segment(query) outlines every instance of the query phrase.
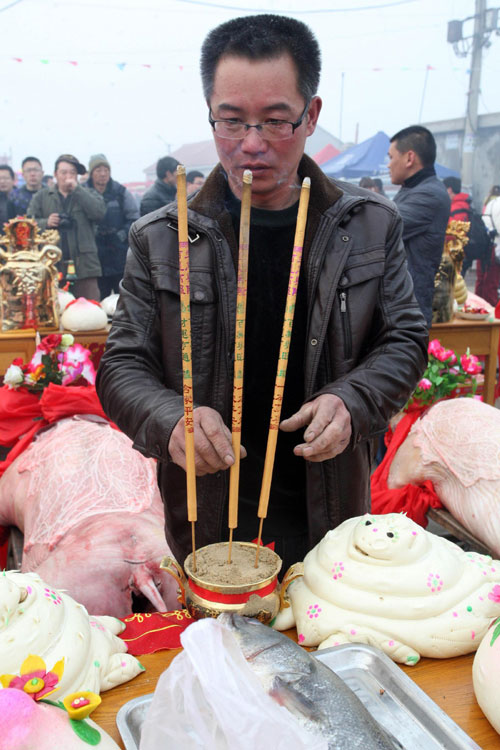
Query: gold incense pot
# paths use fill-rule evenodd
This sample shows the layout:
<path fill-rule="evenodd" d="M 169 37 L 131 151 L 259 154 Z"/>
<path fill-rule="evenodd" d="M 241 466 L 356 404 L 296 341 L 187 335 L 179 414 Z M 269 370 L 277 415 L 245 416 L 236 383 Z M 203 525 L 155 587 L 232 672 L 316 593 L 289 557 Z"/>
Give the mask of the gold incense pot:
<path fill-rule="evenodd" d="M 273 551 L 268 548 L 261 548 L 260 556 L 265 549 L 265 555 L 271 563 L 272 573 L 260 581 L 256 570 L 255 580 L 244 583 L 214 583 L 208 575 L 201 575 L 193 571 L 192 553 L 186 558 L 184 569 L 171 557 L 165 557 L 159 567 L 174 577 L 178 583 L 180 592 L 179 601 L 189 612 L 194 619 L 200 619 L 208 617 L 216 618 L 221 613 L 233 613 L 257 619 L 265 624 L 271 624 L 282 606 L 282 598 L 281 587 L 278 582 L 278 574 L 282 565 L 281 558 Z M 224 556 L 228 557 L 228 542 L 220 542 L 196 550 L 197 559 L 206 550 L 217 548 L 224 548 Z M 238 546 L 251 549 L 253 558 L 258 545 L 245 542 L 233 542 L 233 549 Z"/>

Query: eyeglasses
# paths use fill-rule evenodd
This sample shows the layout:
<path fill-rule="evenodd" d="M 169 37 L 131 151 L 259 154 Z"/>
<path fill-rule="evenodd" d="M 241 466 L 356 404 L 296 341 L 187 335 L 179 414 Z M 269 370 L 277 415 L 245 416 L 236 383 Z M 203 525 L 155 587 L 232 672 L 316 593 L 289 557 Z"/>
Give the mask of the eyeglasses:
<path fill-rule="evenodd" d="M 213 120 L 210 109 L 208 119 L 210 124 L 218 137 L 225 139 L 241 140 L 246 136 L 250 128 L 256 128 L 262 138 L 266 140 L 284 140 L 292 137 L 296 129 L 301 125 L 309 107 L 310 101 L 309 99 L 299 119 L 293 122 L 276 119 L 272 119 L 263 123 L 253 124 L 244 123 L 235 119 L 229 119 Z"/>

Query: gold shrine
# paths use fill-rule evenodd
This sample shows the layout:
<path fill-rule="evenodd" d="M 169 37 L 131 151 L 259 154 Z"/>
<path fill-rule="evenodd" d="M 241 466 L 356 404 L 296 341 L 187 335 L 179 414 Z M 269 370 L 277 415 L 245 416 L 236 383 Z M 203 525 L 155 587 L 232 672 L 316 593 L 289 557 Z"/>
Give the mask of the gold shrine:
<path fill-rule="evenodd" d="M 468 241 L 469 222 L 457 220 L 450 220 L 447 226 L 443 254 L 434 282 L 433 312 L 432 323 L 441 323 L 450 321 L 453 316 L 453 307 L 454 299 L 459 306 L 464 303 L 467 297 L 467 288 L 461 273 L 462 266 L 465 255 L 464 248 Z"/>
<path fill-rule="evenodd" d="M 24 217 L 17 217 L 4 224 L 5 235 L 0 235 L 0 331 L 28 328 L 46 330 L 59 329 L 59 316 L 57 300 L 58 278 L 57 262 L 62 258 L 62 251 L 55 245 L 59 240 L 59 233 L 53 229 L 46 230 L 40 233 L 36 220 Z"/>

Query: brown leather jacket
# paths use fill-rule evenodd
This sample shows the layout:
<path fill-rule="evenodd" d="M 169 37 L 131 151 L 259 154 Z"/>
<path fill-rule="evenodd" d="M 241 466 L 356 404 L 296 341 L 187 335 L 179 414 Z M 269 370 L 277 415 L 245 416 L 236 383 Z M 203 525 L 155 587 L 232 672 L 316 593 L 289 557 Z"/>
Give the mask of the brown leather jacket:
<path fill-rule="evenodd" d="M 350 185 L 331 182 L 307 156 L 299 167 L 300 176 L 310 175 L 312 185 L 303 261 L 308 287 L 309 317 L 304 366 L 305 401 L 321 393 L 334 393 L 344 401 L 352 417 L 352 444 L 333 460 L 307 464 L 307 494 L 310 546 L 316 544 L 328 530 L 347 518 L 368 512 L 372 438 L 384 430 L 391 416 L 405 403 L 427 362 L 427 327 L 415 299 L 401 239 L 402 222 L 392 202 Z M 191 547 L 190 527 L 187 521 L 185 472 L 169 459 L 168 446 L 171 432 L 183 413 L 181 342 L 176 207 L 175 202 L 138 220 L 132 227 L 126 269 L 111 330 L 98 373 L 97 390 L 106 413 L 133 441 L 140 453 L 158 458 L 158 479 L 165 505 L 167 542 L 181 564 Z M 220 412 L 228 426 L 231 422 L 236 288 L 237 242 L 224 203 L 226 176 L 218 166 L 189 204 L 191 322 L 195 405 L 208 405 Z M 198 521 L 195 535 L 198 547 L 226 538 L 227 523 L 223 508 L 228 486 L 228 471 L 197 478 Z M 245 355 L 252 356 L 251 341 Z"/>

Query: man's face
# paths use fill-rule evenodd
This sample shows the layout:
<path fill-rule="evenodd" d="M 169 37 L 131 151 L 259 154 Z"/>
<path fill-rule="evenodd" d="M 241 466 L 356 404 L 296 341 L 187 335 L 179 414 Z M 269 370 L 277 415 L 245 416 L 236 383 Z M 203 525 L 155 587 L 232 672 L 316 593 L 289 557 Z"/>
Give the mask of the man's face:
<path fill-rule="evenodd" d="M 40 164 L 35 160 L 25 162 L 25 163 L 22 169 L 22 174 L 28 190 L 35 191 L 40 189 L 42 182 L 43 170 Z"/>
<path fill-rule="evenodd" d="M 92 179 L 94 184 L 98 187 L 105 188 L 110 178 L 110 170 L 106 165 L 101 165 L 92 170 Z"/>
<path fill-rule="evenodd" d="M 413 174 L 414 158 L 414 151 L 399 152 L 395 142 L 391 142 L 388 150 L 389 162 L 388 167 L 390 174 L 392 184 L 397 185 L 401 185 L 409 177 Z"/>
<path fill-rule="evenodd" d="M 14 185 L 14 181 L 9 171 L 5 169 L 0 169 L 0 192 L 9 193 L 12 189 Z"/>
<path fill-rule="evenodd" d="M 57 186 L 59 190 L 64 189 L 67 182 L 76 181 L 77 179 L 77 171 L 76 167 L 68 162 L 61 161 L 58 165 L 54 175 Z"/>
<path fill-rule="evenodd" d="M 193 181 L 187 183 L 187 194 L 189 195 L 200 189 L 203 185 L 205 181 L 205 178 L 201 177 L 195 177 Z"/>
<path fill-rule="evenodd" d="M 255 61 L 240 57 L 230 56 L 221 58 L 216 68 L 212 95 L 209 103 L 213 119 L 237 119 L 244 123 L 255 124 L 277 119 L 294 122 L 300 118 L 306 103 L 297 88 L 297 76 L 294 64 L 290 56 L 286 54 L 276 59 Z M 297 168 L 304 151 L 306 137 L 314 132 L 321 107 L 320 97 L 314 97 L 302 122 L 289 139 L 278 141 L 266 141 L 255 128 L 250 128 L 242 140 L 222 139 L 214 133 L 215 143 L 220 161 L 228 175 L 230 187 L 237 197 L 241 197 L 242 178 L 245 168 L 253 172 L 252 195 L 252 206 L 277 210 L 292 205 L 297 198 Z"/>

